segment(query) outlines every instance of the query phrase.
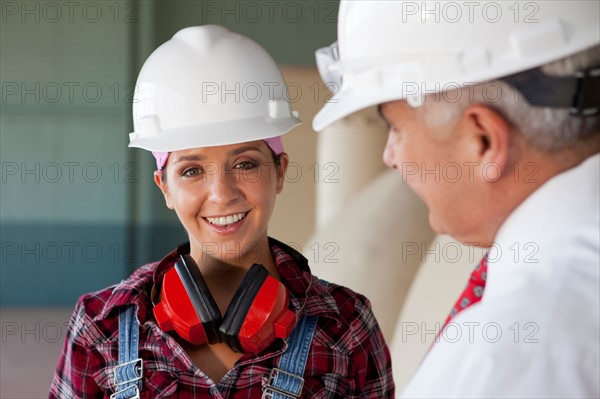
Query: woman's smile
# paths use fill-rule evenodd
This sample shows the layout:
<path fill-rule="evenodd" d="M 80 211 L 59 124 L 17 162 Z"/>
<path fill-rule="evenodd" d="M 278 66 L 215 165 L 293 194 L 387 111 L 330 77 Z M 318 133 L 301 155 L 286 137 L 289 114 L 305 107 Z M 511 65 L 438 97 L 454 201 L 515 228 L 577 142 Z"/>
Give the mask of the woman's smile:
<path fill-rule="evenodd" d="M 210 217 L 208 216 L 203 218 L 210 229 L 218 234 L 223 235 L 228 235 L 233 234 L 240 230 L 246 220 L 246 218 L 250 211 L 245 211 L 247 212 L 242 212 L 219 216 L 214 216 Z"/>

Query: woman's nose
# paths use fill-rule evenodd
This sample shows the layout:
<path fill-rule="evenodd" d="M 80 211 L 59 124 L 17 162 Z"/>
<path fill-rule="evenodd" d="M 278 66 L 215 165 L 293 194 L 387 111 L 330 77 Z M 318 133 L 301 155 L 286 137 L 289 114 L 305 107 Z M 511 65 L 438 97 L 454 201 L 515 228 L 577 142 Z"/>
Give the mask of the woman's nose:
<path fill-rule="evenodd" d="M 240 192 L 235 174 L 224 170 L 221 170 L 209 179 L 209 200 L 220 205 L 228 205 L 231 203 L 236 201 L 240 196 Z"/>

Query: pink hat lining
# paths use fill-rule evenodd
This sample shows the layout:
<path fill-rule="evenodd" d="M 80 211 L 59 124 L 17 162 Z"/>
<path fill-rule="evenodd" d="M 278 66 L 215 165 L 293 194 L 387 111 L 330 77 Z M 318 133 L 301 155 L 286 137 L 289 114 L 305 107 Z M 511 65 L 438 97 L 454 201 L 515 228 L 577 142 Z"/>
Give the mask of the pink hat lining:
<path fill-rule="evenodd" d="M 263 140 L 271 149 L 277 156 L 284 152 L 283 143 L 280 136 L 269 138 Z M 157 170 L 162 170 L 167 162 L 170 152 L 155 152 L 151 152 L 156 159 Z"/>

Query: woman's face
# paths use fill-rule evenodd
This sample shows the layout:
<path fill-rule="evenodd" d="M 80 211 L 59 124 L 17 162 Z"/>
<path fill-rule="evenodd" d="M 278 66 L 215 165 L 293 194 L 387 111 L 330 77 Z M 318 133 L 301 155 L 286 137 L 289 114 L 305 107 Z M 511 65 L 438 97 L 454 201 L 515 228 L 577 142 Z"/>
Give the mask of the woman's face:
<path fill-rule="evenodd" d="M 192 253 L 210 255 L 231 263 L 246 263 L 250 261 L 259 263 L 267 241 L 267 227 L 274 207 L 276 195 L 282 191 L 285 172 L 288 164 L 287 153 L 280 154 L 280 167 L 275 164 L 271 150 L 263 140 L 223 146 L 190 149 L 171 152 L 165 170 L 155 172 L 155 181 L 163 193 L 168 207 L 174 209 L 189 235 Z"/>

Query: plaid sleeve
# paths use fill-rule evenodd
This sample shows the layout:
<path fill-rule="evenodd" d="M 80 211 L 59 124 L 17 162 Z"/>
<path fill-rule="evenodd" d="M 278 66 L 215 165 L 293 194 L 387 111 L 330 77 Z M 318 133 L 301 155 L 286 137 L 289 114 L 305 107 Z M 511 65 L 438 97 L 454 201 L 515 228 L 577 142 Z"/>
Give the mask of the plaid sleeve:
<path fill-rule="evenodd" d="M 356 318 L 353 320 L 351 328 L 356 345 L 354 349 L 355 379 L 354 387 L 358 390 L 352 396 L 358 398 L 394 398 L 395 387 L 393 380 L 390 352 L 367 298 L 359 295 L 355 305 Z"/>
<path fill-rule="evenodd" d="M 102 398 L 103 395 L 92 376 L 98 367 L 97 360 L 90 352 L 91 342 L 90 338 L 94 328 L 90 318 L 86 313 L 82 298 L 80 299 L 70 320 L 63 347 L 50 389 L 49 398 Z"/>

